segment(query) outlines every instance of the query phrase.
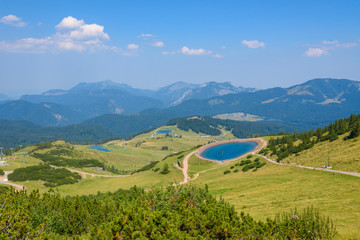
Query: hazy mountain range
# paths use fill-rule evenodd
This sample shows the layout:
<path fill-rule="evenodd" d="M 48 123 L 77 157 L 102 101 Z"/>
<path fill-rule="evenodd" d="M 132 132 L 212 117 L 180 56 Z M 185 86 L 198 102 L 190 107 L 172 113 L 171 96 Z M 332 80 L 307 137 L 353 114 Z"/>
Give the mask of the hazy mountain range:
<path fill-rule="evenodd" d="M 171 106 L 175 106 L 189 99 L 205 99 L 216 96 L 220 96 L 232 93 L 249 92 L 256 91 L 251 88 L 235 87 L 228 82 L 224 83 L 211 82 L 202 84 L 193 84 L 182 82 L 178 82 L 155 91 L 133 88 L 125 84 L 120 84 L 107 80 L 102 82 L 92 83 L 81 83 L 68 90 L 53 89 L 45 92 L 39 95 L 23 95 L 20 100 L 8 102 L 4 104 L 0 105 L 0 118 L 12 120 L 27 120 L 45 126 L 61 126 L 69 124 L 79 123 L 85 120 L 105 114 L 125 114 L 141 112 L 146 109 L 153 108 L 161 109 Z"/>
<path fill-rule="evenodd" d="M 203 84 L 194 84 L 179 82 L 155 91 L 132 88 L 127 85 L 106 81 L 95 83 L 81 83 L 69 90 L 49 90 L 40 95 L 24 95 L 19 100 L 6 102 L 0 105 L 0 119 L 15 120 L 26 120 L 42 126 L 65 126 L 71 124 L 77 129 L 89 129 L 90 125 L 108 132 L 100 138 L 111 137 L 128 137 L 138 132 L 160 126 L 173 118 L 196 115 L 205 116 L 214 116 L 220 114 L 224 116 L 252 116 L 264 123 L 276 123 L 287 127 L 291 126 L 298 130 L 304 130 L 325 125 L 337 119 L 360 113 L 360 82 L 343 79 L 314 79 L 301 84 L 287 88 L 273 88 L 262 90 L 247 88 L 236 87 L 228 83 L 221 83 L 211 82 Z M 98 139 L 92 136 L 91 140 Z M 83 128 L 84 123 L 87 127 Z"/>

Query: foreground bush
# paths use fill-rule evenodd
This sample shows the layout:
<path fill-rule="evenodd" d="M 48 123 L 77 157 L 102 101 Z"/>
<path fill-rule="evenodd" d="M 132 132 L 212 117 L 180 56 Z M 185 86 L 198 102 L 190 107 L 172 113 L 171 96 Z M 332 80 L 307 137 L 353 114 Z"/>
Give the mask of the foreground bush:
<path fill-rule="evenodd" d="M 8 175 L 8 179 L 11 181 L 18 181 L 37 180 L 41 180 L 46 181 L 43 186 L 50 187 L 54 187 L 66 184 L 72 184 L 77 182 L 81 180 L 81 176 L 77 172 L 72 172 L 64 168 L 58 168 L 56 169 L 45 164 L 41 164 L 39 165 L 22 168 L 15 169 L 12 174 Z"/>
<path fill-rule="evenodd" d="M 179 186 L 162 189 L 158 188 L 145 191 L 135 187 L 129 190 L 122 190 L 112 193 L 72 197 L 61 197 L 52 191 L 41 195 L 37 190 L 28 195 L 25 191 L 17 192 L 12 189 L 8 190 L 0 190 L 0 201 L 2 205 L 0 209 L 0 239 L 5 238 L 23 239 L 38 237 L 45 239 L 59 239 L 69 237 L 76 239 L 222 239 L 331 239 L 337 234 L 330 220 L 325 220 L 312 209 L 306 210 L 303 214 L 296 211 L 291 213 L 281 215 L 273 220 L 268 219 L 266 222 L 256 221 L 251 217 L 243 213 L 239 215 L 232 206 L 222 199 L 217 199 L 208 193 L 207 189 L 201 189 L 190 186 Z M 296 218 L 292 216 L 296 214 Z"/>

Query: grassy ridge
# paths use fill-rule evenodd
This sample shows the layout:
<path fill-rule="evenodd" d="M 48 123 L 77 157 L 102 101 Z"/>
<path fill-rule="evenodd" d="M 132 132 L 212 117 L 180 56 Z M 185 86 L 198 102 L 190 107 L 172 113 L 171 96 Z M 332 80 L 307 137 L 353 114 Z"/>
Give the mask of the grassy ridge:
<path fill-rule="evenodd" d="M 318 167 L 321 165 L 327 165 L 328 161 L 328 157 L 330 157 L 330 164 L 332 169 L 353 172 L 360 172 L 360 137 L 345 141 L 342 139 L 348 135 L 349 133 L 338 136 L 340 138 L 331 142 L 321 142 L 317 144 L 312 148 L 302 152 L 297 156 L 294 155 L 284 159 L 283 161 L 288 162 L 294 162 L 306 166 Z"/>
<path fill-rule="evenodd" d="M 276 212 L 285 211 L 293 208 L 297 208 L 301 209 L 310 206 L 320 209 L 321 213 L 331 217 L 337 226 L 340 233 L 346 238 L 360 236 L 360 229 L 356 226 L 360 219 L 360 201 L 358 197 L 360 194 L 360 182 L 358 178 L 339 174 L 304 169 L 288 166 L 283 166 L 272 164 L 267 164 L 256 172 L 249 171 L 245 173 L 241 171 L 224 175 L 224 171 L 229 169 L 229 168 L 242 160 L 237 160 L 229 163 L 220 164 L 216 167 L 203 165 L 201 169 L 204 172 L 192 183 L 201 186 L 207 184 L 209 189 L 210 193 L 221 196 L 235 206 L 237 211 L 244 211 L 249 213 L 257 219 L 263 220 L 269 217 L 273 217 Z M 192 157 L 189 162 L 190 171 L 198 170 L 196 163 L 201 160 Z"/>

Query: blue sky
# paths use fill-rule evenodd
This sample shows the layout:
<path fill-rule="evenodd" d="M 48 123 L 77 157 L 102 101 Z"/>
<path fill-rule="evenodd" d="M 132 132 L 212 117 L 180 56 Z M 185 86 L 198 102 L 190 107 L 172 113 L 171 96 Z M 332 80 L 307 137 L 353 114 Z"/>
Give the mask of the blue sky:
<path fill-rule="evenodd" d="M 1 0 L 0 5 L 0 92 L 14 96 L 27 93 L 40 93 L 49 89 L 68 89 L 81 82 L 94 82 L 108 79 L 140 88 L 155 89 L 179 81 L 198 83 L 210 81 L 224 82 L 229 81 L 236 86 L 266 88 L 279 86 L 286 87 L 320 77 L 344 78 L 360 80 L 360 1 L 355 0 L 279 1 L 232 1 L 228 0 L 216 1 L 204 0 L 128 1 L 33 1 Z"/>

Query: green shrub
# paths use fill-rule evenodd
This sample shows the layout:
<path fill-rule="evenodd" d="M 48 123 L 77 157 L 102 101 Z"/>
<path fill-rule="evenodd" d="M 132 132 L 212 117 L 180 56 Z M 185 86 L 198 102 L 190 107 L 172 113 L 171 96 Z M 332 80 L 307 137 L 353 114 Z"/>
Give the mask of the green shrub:
<path fill-rule="evenodd" d="M 251 157 L 254 155 L 250 154 L 248 156 L 247 154 L 247 159 L 253 158 Z"/>
<path fill-rule="evenodd" d="M 236 169 L 235 168 L 234 173 L 239 172 L 239 171 L 240 170 Z"/>
<path fill-rule="evenodd" d="M 135 171 L 136 172 L 140 172 L 149 170 L 153 168 L 158 162 L 159 161 L 154 161 L 150 163 L 151 164 L 146 165 L 143 167 Z"/>
<path fill-rule="evenodd" d="M 168 146 L 163 146 L 162 145 L 161 150 L 167 150 L 165 151 L 169 150 Z"/>
<path fill-rule="evenodd" d="M 239 165 L 240 166 L 246 165 L 251 163 L 253 161 L 249 160 L 242 160 Z"/>
<path fill-rule="evenodd" d="M 65 150 L 57 151 L 59 150 L 54 150 L 49 153 L 42 154 L 38 153 L 33 153 L 32 156 L 43 161 L 44 162 L 51 165 L 66 167 L 64 166 L 71 167 L 81 168 L 86 167 L 101 167 L 105 168 L 104 164 L 99 161 L 95 159 L 75 159 L 63 158 L 63 159 L 59 156 L 64 155 L 59 153 L 63 153 L 67 151 L 67 150 L 63 151 Z"/>
<path fill-rule="evenodd" d="M 119 190 L 113 193 L 99 193 L 95 195 L 83 196 L 63 197 L 53 191 L 42 194 L 37 191 L 29 192 L 10 189 L 0 191 L 1 206 L 0 239 L 132 239 L 136 238 L 147 239 L 302 239 L 337 239 L 337 233 L 332 221 L 322 216 L 318 212 L 310 208 L 301 212 L 294 210 L 288 213 L 278 214 L 274 220 L 269 218 L 265 221 L 259 221 L 244 213 L 238 214 L 233 206 L 228 203 L 223 199 L 211 195 L 206 188 L 182 185 L 163 188 L 152 188 L 148 191 L 135 187 L 128 190 Z"/>
<path fill-rule="evenodd" d="M 76 172 L 72 172 L 64 168 L 58 168 L 56 169 L 44 164 L 39 165 L 26 167 L 24 168 L 19 168 L 14 170 L 13 173 L 8 175 L 8 179 L 11 181 L 17 181 L 38 180 L 42 180 L 47 182 L 43 186 L 54 187 L 67 184 L 71 184 L 76 183 L 81 180 L 81 176 Z"/>
<path fill-rule="evenodd" d="M 155 172 L 159 171 L 161 169 L 159 168 L 155 168 L 154 171 Z"/>
<path fill-rule="evenodd" d="M 233 169 L 234 167 L 235 166 L 231 166 L 230 169 Z"/>
<path fill-rule="evenodd" d="M 159 173 L 166 175 L 164 174 L 168 174 L 170 171 L 169 172 L 169 167 L 167 163 L 165 164 L 164 165 L 163 170 Z"/>
<path fill-rule="evenodd" d="M 227 171 L 224 171 L 224 175 L 228 174 L 232 171 L 229 170 L 225 170 Z"/>
<path fill-rule="evenodd" d="M 4 172 L 1 168 L 0 170 L 0 176 L 6 175 L 5 174 Z"/>

